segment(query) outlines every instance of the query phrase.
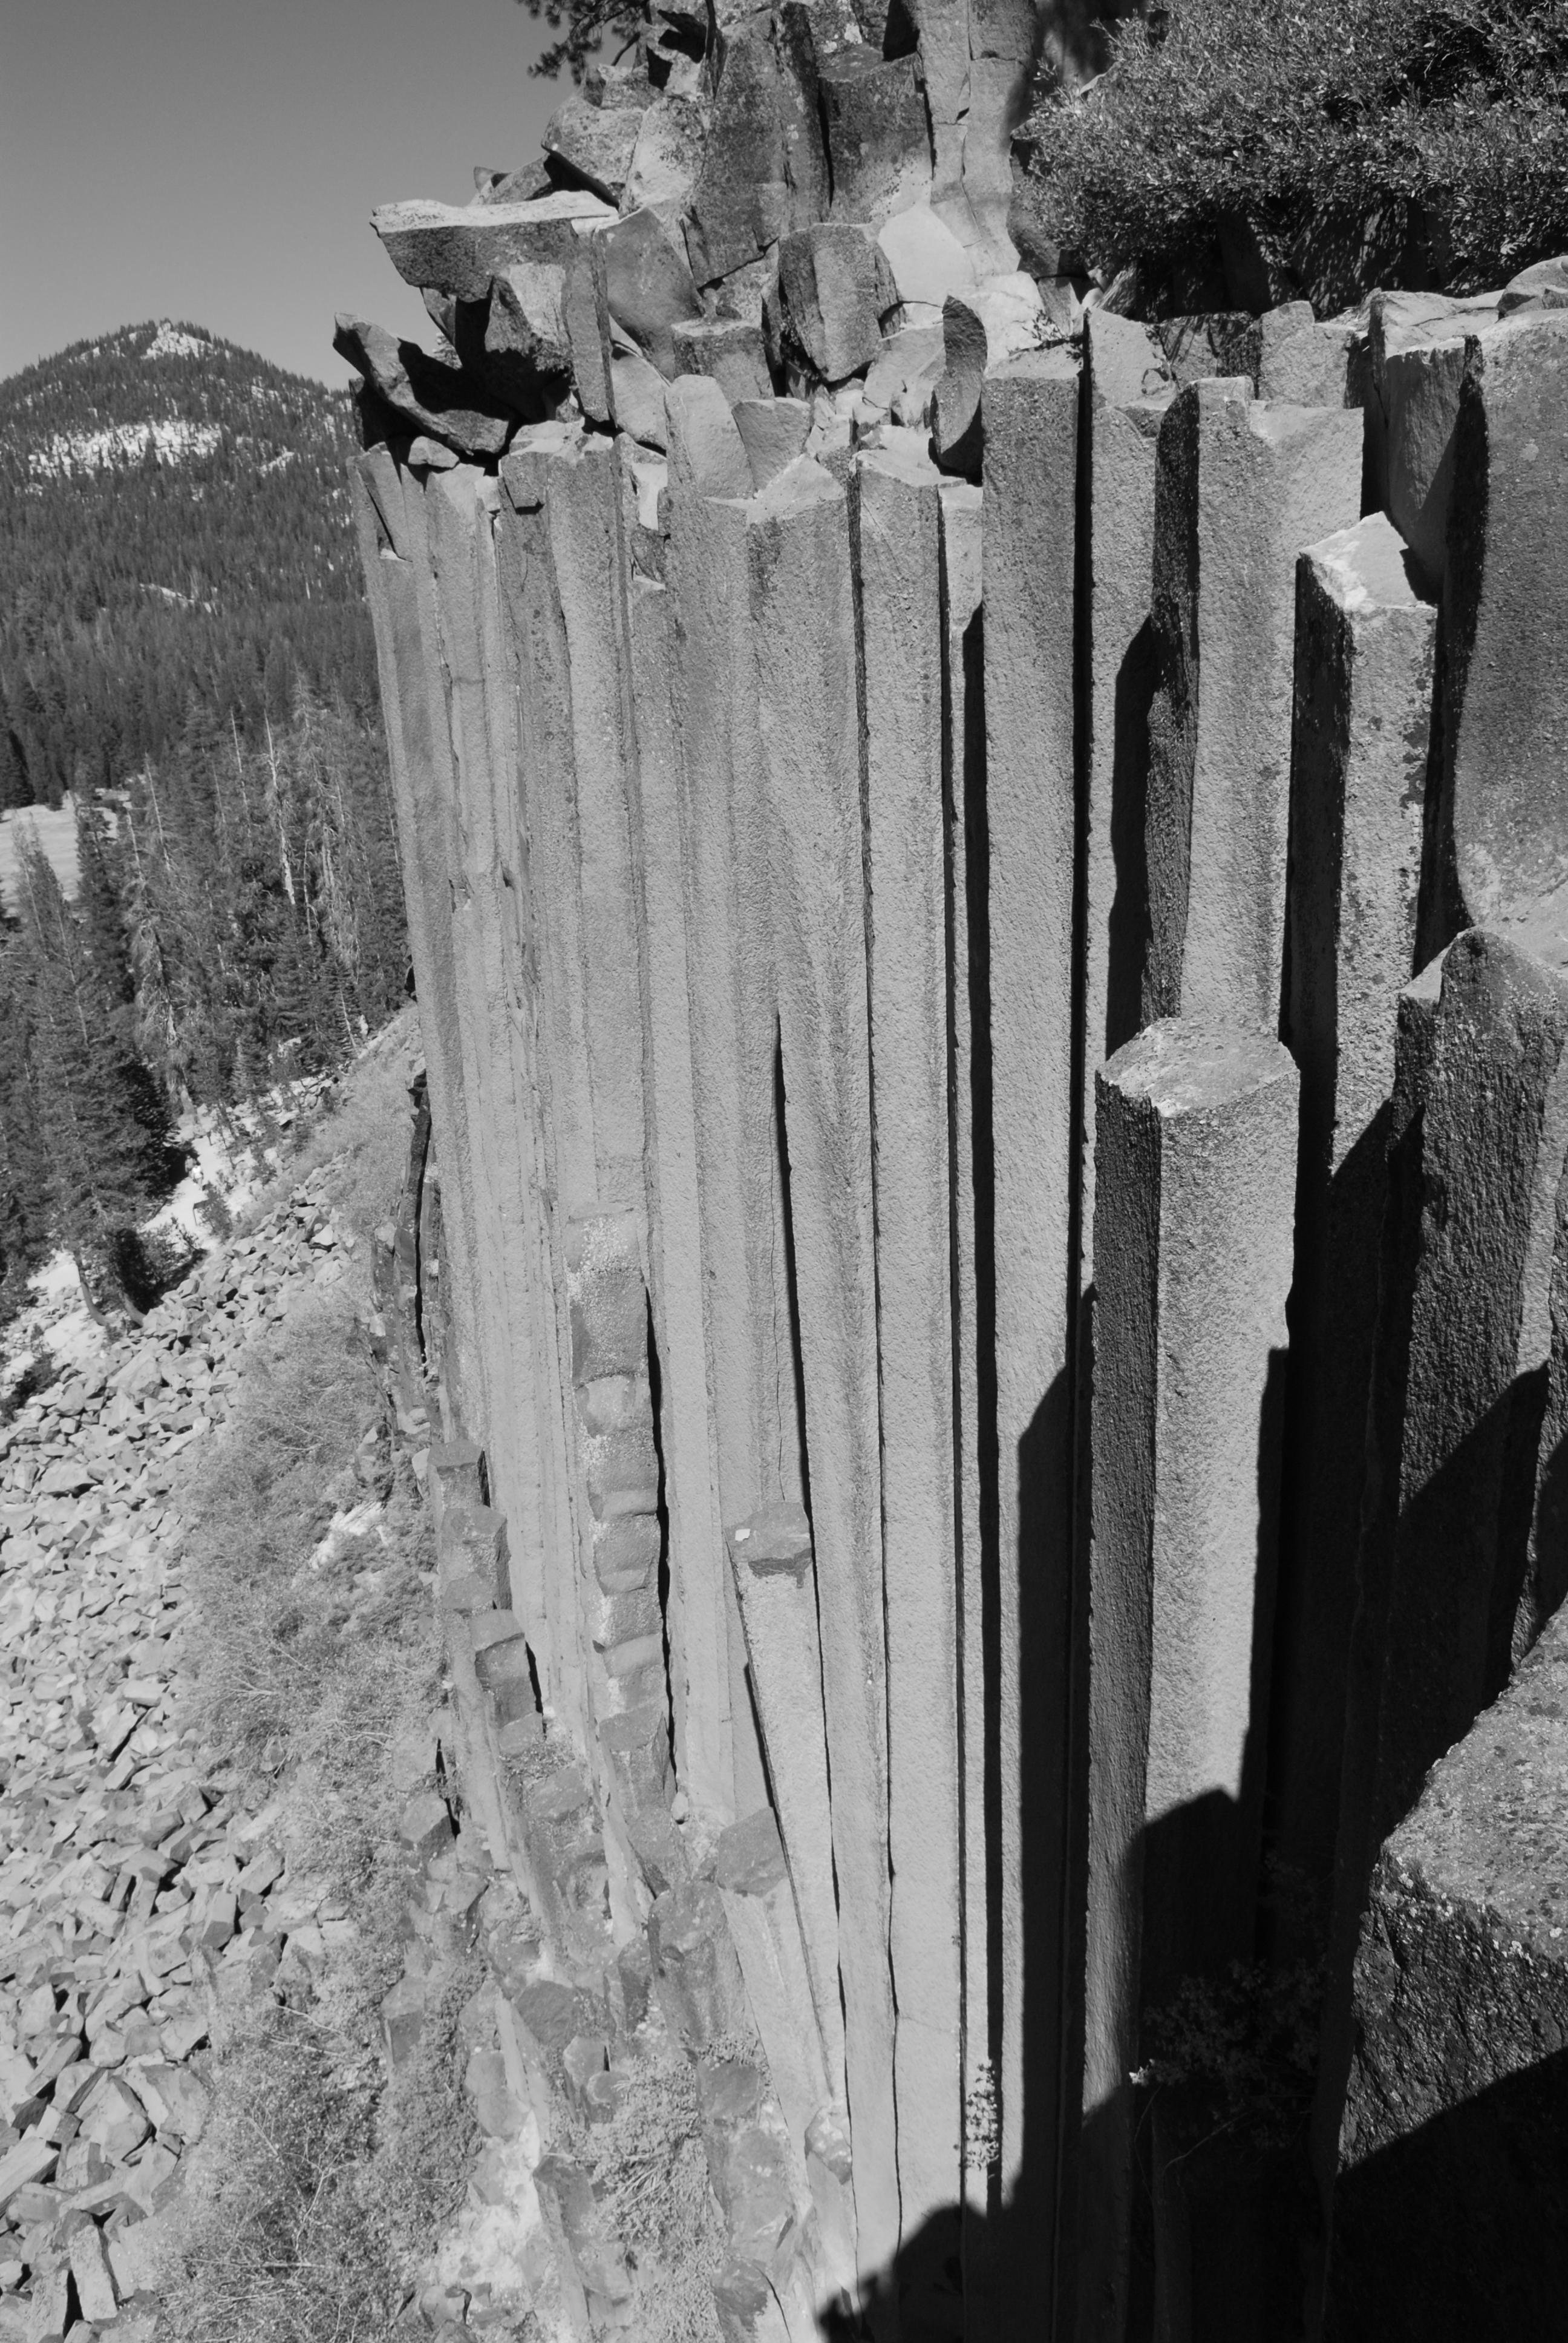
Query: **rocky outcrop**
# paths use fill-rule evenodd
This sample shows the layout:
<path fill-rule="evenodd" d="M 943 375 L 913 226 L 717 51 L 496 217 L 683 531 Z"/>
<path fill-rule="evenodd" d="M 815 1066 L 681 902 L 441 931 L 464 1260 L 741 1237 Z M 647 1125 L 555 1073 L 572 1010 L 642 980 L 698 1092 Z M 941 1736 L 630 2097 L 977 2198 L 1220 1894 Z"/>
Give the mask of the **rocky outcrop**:
<path fill-rule="evenodd" d="M 1096 2337 L 1286 2332 L 1321 2281 L 1365 1896 L 1378 1845 L 1538 1634 L 1563 1583 L 1555 1461 L 1561 1433 L 1557 672 L 1563 611 L 1548 448 L 1566 427 L 1553 277 L 1461 304 L 1389 294 L 1333 322 L 1302 305 L 1133 324 L 1033 229 L 1009 236 L 1007 121 L 1037 28 L 1006 11 L 920 10 L 917 38 L 793 5 L 743 19 L 650 21 L 633 65 L 556 118 L 547 195 L 382 216 L 398 264 L 435 301 L 487 307 L 473 377 L 525 268 L 572 270 L 598 327 L 548 415 L 433 465 L 434 432 L 382 391 L 356 488 L 388 719 L 447 1240 L 440 1403 L 484 1448 L 485 1486 L 455 1499 L 444 1584 L 519 1780 L 511 1859 L 576 1991 L 643 1959 L 697 2075 L 735 2259 L 711 2288 L 722 2332 L 794 2336 L 830 2305 L 920 2331 Z M 555 2224 L 595 2321 L 628 2299 L 601 2216 L 563 2172 Z M 1327 1960 L 1322 2058 L 1299 2002 Z M 1315 2073 L 1320 2208 L 1301 2146 Z M 709 2071 L 727 2027 L 755 2085 Z"/>

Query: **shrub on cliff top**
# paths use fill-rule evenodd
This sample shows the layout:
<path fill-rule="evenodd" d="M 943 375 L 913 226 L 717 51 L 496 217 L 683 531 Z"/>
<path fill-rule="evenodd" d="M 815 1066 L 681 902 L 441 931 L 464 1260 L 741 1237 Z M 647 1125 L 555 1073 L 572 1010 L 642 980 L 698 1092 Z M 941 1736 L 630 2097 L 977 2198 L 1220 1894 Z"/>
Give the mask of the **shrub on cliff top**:
<path fill-rule="evenodd" d="M 1152 311 L 1276 300 L 1303 292 L 1322 312 L 1347 305 L 1377 283 L 1464 291 L 1502 284 L 1521 268 L 1568 245 L 1568 0 L 1172 0 L 1115 34 L 1109 70 L 1082 94 L 1044 93 L 1030 123 L 1031 201 L 1061 243 L 1076 248 L 1106 277 L 1132 265 Z"/>

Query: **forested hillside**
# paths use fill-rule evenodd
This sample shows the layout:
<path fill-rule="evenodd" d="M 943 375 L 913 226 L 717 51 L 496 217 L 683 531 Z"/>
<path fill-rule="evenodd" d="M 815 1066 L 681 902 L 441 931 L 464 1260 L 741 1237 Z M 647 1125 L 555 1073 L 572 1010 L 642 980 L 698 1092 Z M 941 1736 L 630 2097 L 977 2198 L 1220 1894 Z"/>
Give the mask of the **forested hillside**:
<path fill-rule="evenodd" d="M 132 1292 L 144 1271 L 134 1232 L 179 1168 L 172 1135 L 184 1108 L 244 1100 L 296 1071 L 330 1067 L 398 1003 L 407 969 L 401 890 L 368 625 L 350 530 L 345 467 L 353 440 L 347 402 L 188 327 L 137 327 L 40 365 L 0 387 L 0 811 L 75 793 L 81 881 L 67 902 L 45 856 L 24 846 L 18 882 L 0 910 L 0 1313 L 41 1257 L 64 1244 L 103 1300 Z"/>
<path fill-rule="evenodd" d="M 297 679 L 364 710 L 374 704 L 374 654 L 354 556 L 344 462 L 355 438 L 347 399 L 188 326 L 144 324 L 72 348 L 0 384 L 0 808 L 113 785 L 178 742 L 193 722 L 237 720 L 242 731 L 288 717 Z"/>

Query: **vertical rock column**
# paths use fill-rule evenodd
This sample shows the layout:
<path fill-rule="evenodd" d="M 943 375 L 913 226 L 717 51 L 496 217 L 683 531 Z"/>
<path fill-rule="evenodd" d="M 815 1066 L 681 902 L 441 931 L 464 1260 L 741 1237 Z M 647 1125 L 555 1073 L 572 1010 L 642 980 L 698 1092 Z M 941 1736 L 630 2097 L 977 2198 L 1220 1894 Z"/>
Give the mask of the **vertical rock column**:
<path fill-rule="evenodd" d="M 703 1328 L 700 1226 L 678 783 L 679 758 L 672 709 L 673 603 L 666 587 L 638 576 L 631 580 L 628 612 L 638 753 L 632 799 L 634 872 L 639 890 L 650 1275 L 655 1320 L 662 1338 L 659 1359 L 670 1558 L 669 1657 L 676 1752 L 681 1775 L 707 1805 L 728 1767 L 711 1698 L 691 1688 L 693 1659 L 711 1634 L 699 1610 L 705 1603 L 723 1620 L 722 1590 L 711 1584 L 723 1540 L 711 1454 Z"/>
<path fill-rule="evenodd" d="M 1424 1115 L 1422 1166 L 1425 1203 L 1414 1285 L 1400 1468 L 1399 1516 L 1393 1553 L 1371 1815 L 1373 1845 L 1412 1807 L 1428 1768 L 1507 1682 L 1526 1556 L 1551 1343 L 1549 1297 L 1560 1182 L 1568 1148 L 1568 947 L 1554 927 L 1504 937 L 1471 930 L 1449 947 L 1443 964 Z"/>
<path fill-rule="evenodd" d="M 1072 1636 L 1072 1368 L 1079 1292 L 1077 1200 L 1073 1174 L 1075 951 L 1074 618 L 1079 380 L 1075 361 L 1050 351 L 1008 364 L 983 388 L 986 471 L 983 562 L 991 1089 L 999 1547 L 998 1761 L 1000 1804 L 1000 2183 L 1020 2243 L 1002 2278 L 1001 2320 L 1020 2322 L 1039 2302 L 1053 2257 L 1064 1983 L 1060 1960 L 1068 1830 L 1067 1771 Z"/>
<path fill-rule="evenodd" d="M 1146 900 L 1143 870 L 1148 714 L 1156 678 L 1151 606 L 1158 432 L 1173 391 L 1162 350 L 1149 328 L 1097 309 L 1086 313 L 1085 330 L 1084 610 L 1087 757 L 1083 1212 L 1086 1282 L 1091 1275 L 1093 1209 L 1093 1082 L 1096 1070 L 1139 1029 Z"/>
<path fill-rule="evenodd" d="M 516 779 L 515 697 L 493 696 L 487 687 L 499 659 L 492 524 L 498 487 L 470 466 L 431 473 L 425 490 L 427 533 L 433 563 L 457 785 L 450 811 L 454 858 L 460 876 L 453 887 L 451 921 L 462 982 L 466 1086 L 477 1102 L 473 1135 L 477 1254 L 473 1277 L 488 1394 L 487 1459 L 495 1505 L 508 1519 L 512 1600 L 534 1636 L 540 1665 L 549 1674 L 554 1649 L 545 1601 L 538 1394 L 529 1332 L 534 1303 L 528 1290 L 531 1135 L 518 1083 L 528 1079 L 515 1047 L 504 872 L 506 802 Z"/>
<path fill-rule="evenodd" d="M 886 1598 L 892 1971 L 898 2009 L 895 2056 L 901 2217 L 908 2236 L 941 2215 L 954 2224 L 961 2188 L 960 1875 L 946 840 L 943 816 L 942 670 L 938 473 L 926 457 L 892 448 L 862 456 L 854 478 L 852 513 L 860 622 L 878 1310 Z M 947 2259 L 927 2237 L 931 2261 Z"/>
<path fill-rule="evenodd" d="M 1388 1112 L 1384 1170 L 1385 1200 L 1378 1257 L 1376 1311 L 1366 1412 L 1365 1463 L 1345 1696 L 1345 1720 L 1340 1772 L 1340 1806 L 1318 2073 L 1311 2129 L 1311 2159 L 1326 2215 L 1334 2175 L 1342 2105 L 1351 2054 L 1351 1975 L 1372 1856 L 1371 1787 L 1375 1768 L 1382 1667 L 1400 1508 L 1401 1465 L 1412 1307 L 1423 1204 L 1422 1144 L 1442 963 L 1438 958 L 1402 990 L 1396 1004 L 1393 1086 Z"/>
<path fill-rule="evenodd" d="M 963 2248 L 966 2312 L 978 2324 L 987 2317 L 986 2220 L 997 2147 L 990 2044 L 990 1868 L 987 1832 L 986 1541 L 995 1469 L 981 1408 L 982 1356 L 989 1371 L 991 1282 L 990 1160 L 977 1149 L 977 1132 L 990 1143 L 990 1018 L 986 939 L 989 874 L 985 848 L 985 760 L 981 597 L 983 494 L 965 482 L 945 481 L 940 494 L 944 675 L 944 787 L 950 830 L 952 1222 L 958 1532 L 958 1616 L 962 1842 L 962 1961 L 963 2201 L 966 2217 Z"/>
<path fill-rule="evenodd" d="M 746 513 L 762 767 L 769 820 L 774 950 L 778 959 L 785 1104 L 830 1774 L 855 2201 L 862 2277 L 888 2269 L 900 2244 L 888 1848 L 887 1709 L 867 971 L 853 598 L 846 493 L 819 466 L 801 458 L 757 495 Z"/>
<path fill-rule="evenodd" d="M 1512 318 L 1469 340 L 1459 400 L 1443 604 L 1442 852 L 1457 889 L 1455 924 L 1503 925 L 1528 917 L 1568 882 L 1568 646 L 1562 618 L 1568 602 L 1568 317 L 1551 312 Z"/>
<path fill-rule="evenodd" d="M 1251 1956 L 1258 1867 L 1269 1574 L 1277 1523 L 1279 1407 L 1289 1283 L 1297 1108 L 1296 1071 L 1282 1046 L 1266 1037 L 1181 1019 L 1158 1022 L 1116 1054 L 1098 1081 L 1097 1349 L 1094 1429 L 1085 2118 L 1079 2333 L 1114 2340 L 1125 2331 L 1131 2221 L 1131 2073 L 1140 2062 L 1140 2009 L 1169 2000 L 1182 1980 Z"/>
<path fill-rule="evenodd" d="M 437 1154 L 444 1168 L 445 1284 L 455 1331 L 458 1388 L 482 1398 L 475 1336 L 477 1315 L 470 1283 L 473 1261 L 460 1014 L 451 930 L 443 793 L 451 794 L 450 746 L 438 666 L 430 639 L 433 622 L 422 530 L 412 527 L 405 498 L 421 498 L 419 488 L 384 446 L 366 451 L 355 470 L 360 492 L 359 522 L 387 720 L 389 759 L 407 888 L 411 950 L 423 1012 L 422 1026 Z"/>
<path fill-rule="evenodd" d="M 1253 400 L 1242 377 L 1197 381 L 1180 393 L 1160 426 L 1152 609 L 1161 680 L 1151 705 L 1146 827 L 1151 939 L 1143 1000 L 1146 1017 L 1201 1016 L 1277 1030 L 1280 1013 L 1288 830 L 1295 564 L 1301 548 L 1355 522 L 1361 507 L 1362 420 L 1358 410 L 1282 407 Z"/>
<path fill-rule="evenodd" d="M 732 468 L 716 474 L 699 461 L 684 397 L 671 402 L 669 588 L 675 599 L 673 698 L 680 801 L 706 1373 L 715 1476 L 724 1529 L 731 1529 L 769 1503 L 801 1503 L 801 1435 L 790 1306 L 783 1164 L 776 1118 L 778 1028 L 749 595 L 744 497 L 750 488 L 744 450 L 725 413 Z M 727 1820 L 762 1803 L 765 1792 L 744 1679 L 744 1646 L 722 1540 L 685 1553 L 691 1745 L 709 1751 L 692 1790 Z"/>
<path fill-rule="evenodd" d="M 1285 1037 L 1302 1072 L 1302 1135 L 1297 1205 L 1291 1401 L 1271 1781 L 1275 1850 L 1301 1894 L 1286 1897 L 1280 1949 L 1291 1955 L 1322 1950 L 1332 1876 L 1349 1647 L 1375 1316 L 1398 995 L 1410 978 L 1414 950 L 1436 611 L 1411 585 L 1411 563 L 1392 524 L 1379 513 L 1302 554 L 1299 562 Z"/>

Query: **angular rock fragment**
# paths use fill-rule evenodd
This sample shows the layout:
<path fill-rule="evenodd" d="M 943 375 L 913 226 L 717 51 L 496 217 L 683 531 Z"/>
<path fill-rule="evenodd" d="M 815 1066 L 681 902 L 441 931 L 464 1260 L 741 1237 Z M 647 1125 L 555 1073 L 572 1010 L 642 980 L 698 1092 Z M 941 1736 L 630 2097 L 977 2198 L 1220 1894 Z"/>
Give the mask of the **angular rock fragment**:
<path fill-rule="evenodd" d="M 761 488 L 803 453 L 811 421 L 809 404 L 800 399 L 767 397 L 738 399 L 730 409 L 748 458 L 755 488 Z"/>
<path fill-rule="evenodd" d="M 932 210 L 921 206 L 895 213 L 879 226 L 877 239 L 888 262 L 900 305 L 939 309 L 950 297 L 966 300 L 979 288 L 974 259 L 946 223 Z"/>
<path fill-rule="evenodd" d="M 644 445 L 665 450 L 668 444 L 668 429 L 666 414 L 666 386 L 664 378 L 648 360 L 632 352 L 613 357 L 610 368 L 610 398 L 612 416 L 617 427 Z"/>
<path fill-rule="evenodd" d="M 334 333 L 334 347 L 355 367 L 390 408 L 417 429 L 467 456 L 492 457 L 501 454 L 515 427 L 516 417 L 476 403 L 474 383 L 457 367 L 447 366 L 410 343 L 396 341 L 384 328 L 340 315 Z"/>
<path fill-rule="evenodd" d="M 1568 2285 L 1568 2245 L 1557 2210 L 1568 2187 L 1568 2135 L 1562 2118 L 1563 2040 L 1568 2035 L 1568 1621 L 1559 1615 L 1505 1694 L 1434 1766 L 1417 1805 L 1389 1838 L 1377 1862 L 1355 1966 L 1356 2047 L 1338 2144 L 1325 2334 L 1338 2343 L 1363 2335 L 1410 2332 L 1497 2339 L 1551 2331 Z"/>
<path fill-rule="evenodd" d="M 708 107 L 699 96 L 666 91 L 656 96 L 638 124 L 637 139 L 625 183 L 623 201 L 628 212 L 643 208 L 652 209 L 673 226 L 689 211 L 701 167 L 708 131 Z"/>
<path fill-rule="evenodd" d="M 690 270 L 677 237 L 654 210 L 645 208 L 623 218 L 604 235 L 608 302 L 611 318 L 668 379 L 678 371 L 673 347 L 673 327 L 678 322 L 699 318 L 703 313 Z"/>
<path fill-rule="evenodd" d="M 631 106 L 605 107 L 576 94 L 558 107 L 547 125 L 542 142 L 546 150 L 573 180 L 611 204 L 618 205 L 630 173 L 642 115 Z"/>
<path fill-rule="evenodd" d="M 371 221 L 398 274 L 415 288 L 435 287 L 454 298 L 475 301 L 484 298 L 491 277 L 520 260 L 566 260 L 579 229 L 614 219 L 614 207 L 587 191 L 563 190 L 529 202 L 461 208 L 422 200 L 381 206 Z"/>
<path fill-rule="evenodd" d="M 782 237 L 822 218 L 828 208 L 829 176 L 819 113 L 816 64 L 809 17 L 798 0 L 787 0 L 775 15 L 749 18 L 728 40 L 687 232 L 692 267 L 699 283 L 709 284 L 757 258 Z"/>
<path fill-rule="evenodd" d="M 784 237 L 779 248 L 779 297 L 781 319 L 787 344 L 792 343 L 818 375 L 829 383 L 839 383 L 870 365 L 881 347 L 881 319 L 898 299 L 891 274 L 879 246 L 862 228 L 846 224 L 824 223 Z"/>
<path fill-rule="evenodd" d="M 930 193 L 931 172 L 930 133 L 914 55 L 886 60 L 867 45 L 849 45 L 820 60 L 819 84 L 832 186 L 830 214 L 836 219 L 877 223 L 923 202 Z"/>
<path fill-rule="evenodd" d="M 740 399 L 766 399 L 772 392 L 760 328 L 741 320 L 717 318 L 683 321 L 673 327 L 672 339 L 679 373 L 709 376 L 718 382 L 732 407 Z"/>

